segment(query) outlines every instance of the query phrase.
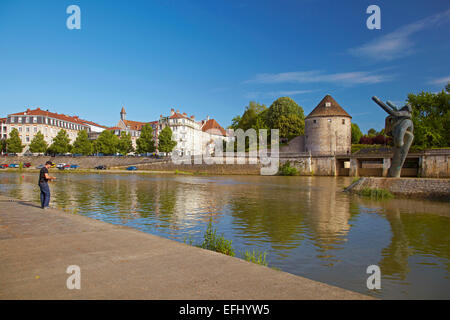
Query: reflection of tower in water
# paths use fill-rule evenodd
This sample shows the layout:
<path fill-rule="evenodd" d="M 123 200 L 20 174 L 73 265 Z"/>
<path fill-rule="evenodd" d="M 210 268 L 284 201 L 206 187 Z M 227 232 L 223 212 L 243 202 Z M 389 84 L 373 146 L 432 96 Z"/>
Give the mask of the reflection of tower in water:
<path fill-rule="evenodd" d="M 341 244 L 346 241 L 346 237 L 350 229 L 349 221 L 350 217 L 350 205 L 348 199 L 339 196 L 340 189 L 337 185 L 337 179 L 319 179 L 315 181 L 313 188 L 321 188 L 320 192 L 312 192 L 308 193 L 308 200 L 305 211 L 306 217 L 306 223 L 310 226 L 309 230 L 310 236 L 318 250 L 321 258 L 328 258 L 333 256 L 328 250 L 339 249 Z"/>

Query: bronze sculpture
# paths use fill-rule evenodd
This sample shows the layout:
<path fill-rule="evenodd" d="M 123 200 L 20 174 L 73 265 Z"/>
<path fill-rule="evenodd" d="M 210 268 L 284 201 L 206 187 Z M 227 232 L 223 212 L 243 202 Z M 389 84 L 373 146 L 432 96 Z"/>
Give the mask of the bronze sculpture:
<path fill-rule="evenodd" d="M 412 120 L 412 110 L 411 105 L 407 104 L 399 110 L 392 102 L 388 101 L 385 104 L 375 96 L 371 98 L 374 101 L 389 114 L 385 121 L 385 134 L 393 137 L 394 147 L 394 152 L 391 164 L 388 173 L 388 177 L 400 177 L 402 167 L 414 138 L 413 131 L 414 128 Z"/>

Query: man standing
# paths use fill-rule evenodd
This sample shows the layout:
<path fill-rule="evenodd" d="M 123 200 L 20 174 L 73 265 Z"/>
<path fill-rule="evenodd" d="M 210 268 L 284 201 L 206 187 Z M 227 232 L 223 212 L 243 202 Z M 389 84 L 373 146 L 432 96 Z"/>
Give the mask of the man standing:
<path fill-rule="evenodd" d="M 50 196 L 50 191 L 48 183 L 49 180 L 55 180 L 56 178 L 49 175 L 49 171 L 47 170 L 54 164 L 50 161 L 47 161 L 45 165 L 40 171 L 39 180 L 38 184 L 40 188 L 41 193 L 40 194 L 41 204 L 41 208 L 43 209 L 47 209 L 49 208 Z"/>

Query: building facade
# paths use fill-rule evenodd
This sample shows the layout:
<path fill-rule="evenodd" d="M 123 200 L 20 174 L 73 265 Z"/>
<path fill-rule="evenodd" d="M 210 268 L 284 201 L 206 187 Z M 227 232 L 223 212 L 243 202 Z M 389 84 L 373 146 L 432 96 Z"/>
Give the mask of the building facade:
<path fill-rule="evenodd" d="M 112 131 L 120 137 L 122 131 L 130 134 L 132 142 L 134 148 L 136 148 L 136 141 L 140 136 L 141 130 L 144 125 L 148 124 L 152 127 L 155 144 L 157 146 L 158 125 L 158 121 L 146 122 L 135 121 L 126 119 L 126 112 L 123 106 L 120 113 L 120 119 L 116 127 L 107 128 Z"/>
<path fill-rule="evenodd" d="M 216 120 L 207 118 L 206 120 L 196 121 L 193 115 L 189 116 L 185 113 L 182 113 L 178 110 L 171 109 L 169 116 L 163 117 L 161 114 L 158 127 L 161 131 L 165 126 L 169 126 L 173 133 L 172 139 L 178 143 L 173 150 L 180 155 L 190 155 L 209 154 L 213 152 L 215 143 L 222 143 L 223 140 L 228 141 L 229 137 L 225 130 L 218 124 Z"/>
<path fill-rule="evenodd" d="M 17 129 L 20 137 L 24 146 L 23 153 L 27 153 L 29 148 L 28 147 L 34 137 L 38 132 L 42 133 L 46 142 L 50 145 L 52 144 L 53 140 L 61 129 L 64 129 L 67 133 L 71 142 L 75 140 L 79 131 L 84 130 L 89 131 L 89 126 L 84 123 L 77 117 L 55 113 L 38 108 L 33 110 L 27 109 L 26 111 L 7 115 L 5 124 L 2 125 L 2 133 L 9 137 L 10 132 L 14 129 Z M 6 132 L 4 132 L 4 128 L 6 125 Z"/>
<path fill-rule="evenodd" d="M 0 139 L 7 139 L 8 137 L 8 133 L 6 124 L 7 118 L 0 118 Z"/>

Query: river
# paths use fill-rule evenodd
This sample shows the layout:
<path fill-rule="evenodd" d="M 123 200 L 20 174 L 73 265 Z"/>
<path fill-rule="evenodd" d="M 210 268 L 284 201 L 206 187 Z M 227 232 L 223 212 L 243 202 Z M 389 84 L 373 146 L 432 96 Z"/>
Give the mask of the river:
<path fill-rule="evenodd" d="M 51 205 L 75 213 L 111 223 L 124 225 L 146 232 L 182 242 L 187 240 L 200 243 L 208 223 L 211 218 L 217 230 L 231 241 L 237 257 L 242 257 L 242 251 L 256 249 L 267 252 L 269 266 L 312 279 L 381 298 L 396 299 L 450 299 L 450 203 L 419 200 L 394 199 L 378 201 L 363 198 L 341 192 L 343 188 L 351 183 L 352 179 L 348 177 L 213 176 L 138 174 L 81 174 L 56 172 L 59 181 L 51 184 L 52 196 Z M 24 200 L 39 201 L 38 174 L 7 172 L 0 172 L 0 194 Z M 370 275 L 365 272 L 370 265 L 378 265 L 381 270 L 381 290 L 368 290 L 365 283 Z"/>

